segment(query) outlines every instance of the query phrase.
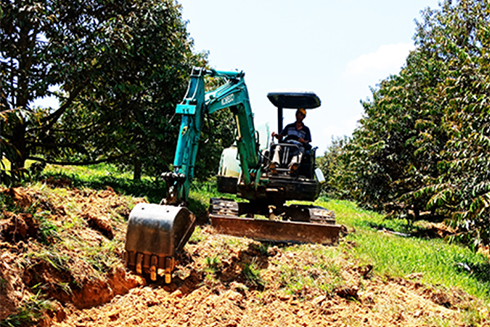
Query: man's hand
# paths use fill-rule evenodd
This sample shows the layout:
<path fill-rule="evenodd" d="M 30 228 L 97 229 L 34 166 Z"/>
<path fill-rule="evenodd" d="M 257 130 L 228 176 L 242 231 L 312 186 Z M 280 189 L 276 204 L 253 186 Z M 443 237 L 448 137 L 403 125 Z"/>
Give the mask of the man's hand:
<path fill-rule="evenodd" d="M 307 143 L 306 142 L 303 138 L 299 138 L 299 142 L 303 143 Z"/>
<path fill-rule="evenodd" d="M 284 135 L 279 134 L 274 131 L 273 131 L 271 135 L 273 136 L 271 137 L 276 137 L 277 139 L 282 140 L 283 136 Z"/>

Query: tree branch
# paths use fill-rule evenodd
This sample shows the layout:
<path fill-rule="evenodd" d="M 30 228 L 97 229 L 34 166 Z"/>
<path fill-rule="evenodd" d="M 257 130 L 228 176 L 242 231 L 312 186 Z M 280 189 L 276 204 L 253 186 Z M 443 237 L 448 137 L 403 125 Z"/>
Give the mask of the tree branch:
<path fill-rule="evenodd" d="M 41 123 L 47 123 L 47 124 L 43 126 L 38 130 L 50 129 L 52 126 L 61 116 L 68 108 L 73 102 L 78 95 L 85 86 L 85 82 L 89 79 L 86 79 L 84 82 L 80 83 L 78 87 L 72 92 L 70 92 L 70 96 L 65 104 L 64 104 L 57 110 L 50 115 L 41 119 Z"/>
<path fill-rule="evenodd" d="M 98 160 L 86 161 L 73 162 L 67 161 L 59 161 L 51 160 L 33 156 L 30 156 L 26 159 L 43 162 L 50 164 L 53 164 L 67 166 L 65 165 L 78 166 L 91 165 L 96 164 L 113 161 L 121 158 L 126 157 L 132 153 L 128 152 L 120 155 L 107 158 Z"/>

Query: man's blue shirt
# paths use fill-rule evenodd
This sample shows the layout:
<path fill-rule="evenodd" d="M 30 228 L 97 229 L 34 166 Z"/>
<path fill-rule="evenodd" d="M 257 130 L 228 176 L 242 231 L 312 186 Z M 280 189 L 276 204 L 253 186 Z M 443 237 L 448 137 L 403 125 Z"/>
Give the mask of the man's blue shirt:
<path fill-rule="evenodd" d="M 281 131 L 280 135 L 284 136 L 282 137 L 286 137 L 289 135 L 294 135 L 298 137 L 298 139 L 301 138 L 308 142 L 311 142 L 311 136 L 309 128 L 305 125 L 304 126 L 304 123 L 302 128 L 298 130 L 296 127 L 296 123 L 292 123 L 288 125 Z"/>

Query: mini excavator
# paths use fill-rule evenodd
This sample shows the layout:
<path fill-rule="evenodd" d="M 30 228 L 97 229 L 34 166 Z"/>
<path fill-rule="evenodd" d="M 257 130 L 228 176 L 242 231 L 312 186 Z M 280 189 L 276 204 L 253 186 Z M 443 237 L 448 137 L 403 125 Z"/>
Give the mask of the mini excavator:
<path fill-rule="evenodd" d="M 267 146 L 260 149 L 259 135 L 254 126 L 254 120 L 243 72 L 218 71 L 194 67 L 191 73 L 189 85 L 183 103 L 176 105 L 176 113 L 182 115 L 180 130 L 175 154 L 173 171 L 163 173 L 162 177 L 166 182 L 167 194 L 160 204 L 139 203 L 132 210 L 128 221 L 124 257 L 127 267 L 139 274 L 148 274 L 153 281 L 163 275 L 166 283 L 170 283 L 176 263 L 175 259 L 193 233 L 197 217 L 187 208 L 190 186 L 192 181 L 204 115 L 227 109 L 233 113 L 236 125 L 235 145 L 223 151 L 217 178 L 218 192 L 234 194 L 245 201 L 239 202 L 225 198 L 211 198 L 208 214 L 211 224 L 218 233 L 272 242 L 338 244 L 340 226 L 336 225 L 334 213 L 325 208 L 309 204 L 286 204 L 287 201 L 296 200 L 313 202 L 319 197 L 320 183 L 324 181 L 323 173 L 315 166 L 315 148 L 305 151 L 298 170 L 292 172 L 287 168 L 291 154 L 298 150 L 298 141 L 285 139 L 281 143 L 281 162 L 272 171 L 269 167 L 273 151 L 280 144 L 272 142 Z M 267 96 L 278 111 L 278 132 L 283 128 L 283 109 L 314 109 L 322 105 L 319 97 L 314 92 L 271 92 Z M 223 85 L 211 91 L 205 92 L 205 75 L 222 79 Z"/>

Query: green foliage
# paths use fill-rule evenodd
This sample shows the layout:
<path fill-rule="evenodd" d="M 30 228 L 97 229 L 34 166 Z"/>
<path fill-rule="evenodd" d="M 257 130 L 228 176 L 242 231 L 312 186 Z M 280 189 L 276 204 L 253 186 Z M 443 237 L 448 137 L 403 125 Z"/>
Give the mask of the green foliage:
<path fill-rule="evenodd" d="M 51 303 L 48 301 L 40 299 L 36 296 L 31 298 L 20 307 L 17 312 L 9 316 L 5 319 L 0 322 L 0 327 L 30 326 L 35 326 L 38 322 L 38 320 L 42 315 L 45 311 L 51 309 Z"/>
<path fill-rule="evenodd" d="M 25 259 L 27 265 L 29 265 L 32 258 L 36 259 L 37 258 L 50 263 L 53 268 L 60 271 L 68 271 L 68 263 L 70 258 L 67 254 L 62 252 L 55 246 L 50 247 L 46 247 L 38 252 L 34 253 L 30 253 Z"/>
<path fill-rule="evenodd" d="M 10 139 L 5 136 L 5 126 L 13 119 L 14 121 L 19 119 L 18 116 L 23 114 L 28 115 L 29 113 L 20 109 L 6 110 L 0 105 L 0 183 L 9 186 L 17 184 L 25 178 L 27 174 L 27 170 L 23 167 L 11 166 L 10 162 L 16 162 L 20 159 L 20 154 L 16 147 Z"/>
<path fill-rule="evenodd" d="M 280 283 L 286 293 L 297 296 L 300 298 L 305 299 L 317 293 L 310 290 L 316 290 L 327 296 L 333 295 L 336 289 L 345 283 L 340 271 L 340 269 L 334 262 L 321 262 L 318 264 L 313 266 L 309 265 L 302 266 L 294 265 L 296 266 L 284 265 L 280 266 Z"/>
<path fill-rule="evenodd" d="M 62 170 L 60 166 L 49 165 L 38 178 L 41 180 L 51 177 L 58 178 L 65 178 L 70 180 L 73 186 L 81 189 L 86 188 L 100 190 L 105 190 L 108 186 L 114 189 L 115 191 L 125 195 L 131 195 L 135 197 L 146 197 L 149 202 L 158 204 L 165 195 L 165 182 L 158 179 L 153 179 L 145 177 L 139 180 L 133 180 L 130 174 L 123 172 L 115 164 L 100 163 L 102 164 L 92 165 L 84 167 L 78 166 L 68 167 L 64 166 Z"/>
<path fill-rule="evenodd" d="M 365 207 L 389 213 L 393 216 L 417 221 L 423 215 L 433 219 L 450 218 L 452 226 L 459 230 L 458 240 L 466 242 L 476 249 L 478 244 L 490 244 L 490 222 L 489 218 L 490 196 L 490 162 L 489 149 L 490 129 L 488 91 L 490 84 L 489 63 L 487 58 L 489 46 L 488 27 L 490 12 L 487 2 L 475 0 L 445 1 L 438 10 L 427 9 L 423 13 L 423 21 L 418 23 L 415 38 L 416 50 L 412 51 L 400 73 L 384 80 L 373 91 L 373 99 L 363 102 L 365 113 L 351 140 L 343 146 L 339 160 L 344 163 L 337 188 L 349 190 L 349 195 Z"/>
<path fill-rule="evenodd" d="M 218 273 L 221 269 L 222 267 L 222 263 L 218 256 L 214 256 L 216 257 L 206 257 L 205 260 L 206 268 L 205 270 L 207 273 L 214 274 Z"/>
<path fill-rule="evenodd" d="M 490 240 L 489 227 L 490 187 L 489 152 L 488 139 L 490 135 L 490 121 L 488 113 L 488 88 L 490 84 L 489 64 L 487 55 L 490 43 L 488 36 L 488 22 L 490 18 L 488 3 L 483 1 L 461 1 L 453 6 L 448 2 L 443 4 L 441 11 L 427 13 L 434 25 L 430 28 L 426 28 L 437 42 L 437 46 L 420 42 L 422 48 L 440 58 L 444 58 L 446 72 L 444 80 L 437 84 L 442 93 L 440 99 L 444 99 L 443 118 L 441 125 L 447 140 L 441 152 L 441 160 L 437 162 L 438 175 L 415 195 L 419 196 L 431 196 L 427 204 L 429 208 L 442 210 L 452 221 L 452 225 L 460 231 L 459 239 L 468 243 L 475 248 L 481 244 L 489 244 Z"/>
<path fill-rule="evenodd" d="M 250 263 L 245 263 L 243 264 L 242 273 L 248 281 L 250 283 L 255 286 L 261 287 L 265 287 L 265 282 L 260 275 L 260 269 L 255 259 Z"/>
<path fill-rule="evenodd" d="M 3 1 L 1 5 L 2 15 L 0 19 L 0 90 L 2 152 L 17 153 L 10 156 L 14 171 L 23 168 L 26 159 L 63 163 L 85 163 L 118 160 L 119 163 L 145 169 L 152 174 L 166 169 L 171 161 L 179 123 L 174 117 L 175 104 L 180 101 L 186 87 L 188 75 L 192 66 L 205 64 L 206 54 L 192 54 L 192 44 L 181 16 L 180 6 L 171 0 L 159 1 L 126 0 L 120 1 L 91 0 L 87 2 L 29 0 L 22 2 Z M 36 108 L 33 101 L 47 96 L 56 97 L 60 103 L 59 108 Z"/>
<path fill-rule="evenodd" d="M 226 109 L 204 116 L 204 122 L 200 140 L 198 156 L 199 156 L 200 160 L 196 160 L 195 169 L 195 178 L 200 181 L 204 181 L 217 174 L 222 151 L 226 148 L 231 146 L 235 139 L 236 122 L 230 110 Z"/>
<path fill-rule="evenodd" d="M 426 237 L 427 233 L 422 232 L 424 228 L 423 221 L 418 222 L 418 234 L 403 236 L 385 232 L 383 230 L 394 230 L 403 233 L 407 232 L 404 226 L 392 220 L 384 219 L 382 215 L 357 207 L 353 202 L 339 200 L 317 201 L 317 204 L 335 212 L 337 223 L 356 229 L 346 237 L 346 242 L 340 244 L 339 250 L 353 255 L 363 263 L 372 265 L 374 272 L 380 276 L 405 277 L 411 274 L 419 275 L 421 282 L 427 285 L 440 285 L 446 289 L 459 288 L 488 302 L 490 298 L 490 287 L 489 278 L 490 266 L 488 258 L 479 253 L 475 253 L 466 247 L 456 244 L 450 244 L 439 238 L 435 239 Z"/>
<path fill-rule="evenodd" d="M 48 245 L 53 242 L 53 240 L 59 238 L 58 231 L 58 226 L 48 219 L 50 212 L 44 211 L 35 214 L 34 216 L 36 220 L 39 224 L 39 235 L 38 237 L 41 243 Z"/>
<path fill-rule="evenodd" d="M 345 136 L 344 137 L 332 138 L 332 142 L 327 149 L 322 157 L 317 157 L 316 162 L 317 167 L 321 169 L 325 178 L 325 182 L 322 186 L 322 194 L 332 198 L 341 198 L 345 199 L 349 198 L 348 191 L 343 188 L 341 182 L 346 163 L 341 158 L 345 145 L 349 143 L 349 138 Z"/>
<path fill-rule="evenodd" d="M 120 262 L 119 258 L 113 255 L 118 249 L 123 248 L 123 244 L 117 240 L 110 241 L 105 241 L 99 246 L 82 246 L 81 248 L 86 256 L 86 261 L 98 272 L 102 274 L 106 274 L 112 269 Z"/>

